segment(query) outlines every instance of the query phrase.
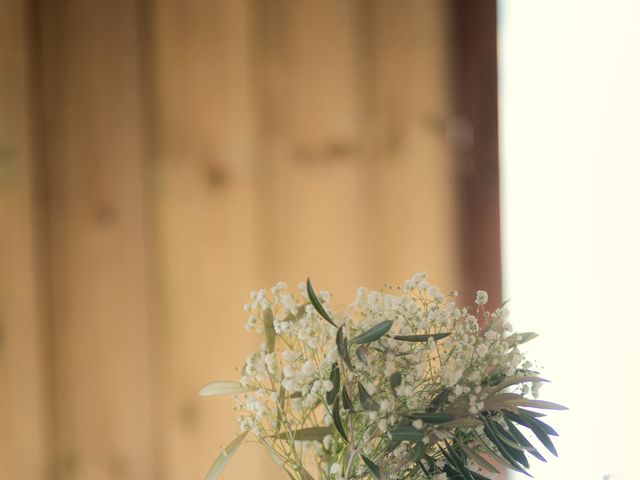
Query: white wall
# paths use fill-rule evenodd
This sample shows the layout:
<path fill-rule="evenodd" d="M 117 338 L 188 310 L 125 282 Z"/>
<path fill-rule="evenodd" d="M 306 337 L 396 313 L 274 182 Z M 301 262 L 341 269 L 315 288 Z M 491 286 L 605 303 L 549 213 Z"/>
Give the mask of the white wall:
<path fill-rule="evenodd" d="M 574 479 L 597 480 L 610 473 L 640 474 L 640 0 L 502 0 L 500 42 L 501 68 L 501 138 L 503 229 L 506 292 L 516 328 L 537 331 L 541 335 L 529 349 L 544 367 L 543 373 L 555 383 L 542 389 L 541 397 L 567 404 L 572 410 L 552 416 L 561 436 L 557 445 L 561 457 L 533 470 L 535 477 L 544 480 Z"/>

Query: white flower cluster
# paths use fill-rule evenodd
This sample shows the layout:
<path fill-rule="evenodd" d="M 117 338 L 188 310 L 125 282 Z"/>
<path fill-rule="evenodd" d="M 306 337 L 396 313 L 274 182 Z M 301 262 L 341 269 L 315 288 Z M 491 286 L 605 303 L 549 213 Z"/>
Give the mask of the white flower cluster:
<path fill-rule="evenodd" d="M 536 401 L 524 396 L 537 393 L 541 381 L 517 347 L 532 334 L 513 334 L 506 307 L 486 312 L 487 292 L 478 291 L 473 312 L 459 306 L 454 302 L 455 292 L 446 295 L 428 282 L 425 273 L 418 273 L 401 286 L 380 291 L 358 288 L 354 301 L 341 313 L 331 310 L 327 291 L 316 295 L 309 281 L 291 292 L 282 281 L 270 290 L 251 292 L 251 301 L 244 306 L 249 315 L 247 329 L 263 333 L 265 340 L 259 351 L 247 358 L 240 381 L 243 393 L 235 397 L 240 433 L 252 432 L 291 477 L 303 479 L 398 478 L 448 479 L 468 467 L 478 479 L 496 474 L 468 451 L 471 445 L 483 455 L 506 455 L 492 436 L 494 427 L 500 436 L 513 426 L 502 411 L 516 412 Z"/>

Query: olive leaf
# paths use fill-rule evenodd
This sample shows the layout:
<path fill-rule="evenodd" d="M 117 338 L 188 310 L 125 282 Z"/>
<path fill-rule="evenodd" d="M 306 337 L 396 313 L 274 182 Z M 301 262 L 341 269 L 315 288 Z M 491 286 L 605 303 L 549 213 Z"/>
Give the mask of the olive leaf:
<path fill-rule="evenodd" d="M 393 320 L 385 320 L 372 327 L 366 331 L 352 339 L 351 342 L 355 344 L 365 344 L 373 342 L 379 339 L 387 333 L 391 328 L 393 324 Z"/>
<path fill-rule="evenodd" d="M 361 362 L 366 366 L 370 365 L 369 364 L 365 351 L 365 347 L 361 345 L 356 350 L 356 355 Z"/>
<path fill-rule="evenodd" d="M 395 398 L 397 395 L 396 388 L 401 385 L 402 381 L 402 376 L 400 372 L 397 371 L 390 375 L 389 381 L 392 393 Z"/>
<path fill-rule="evenodd" d="M 255 389 L 249 387 L 245 387 L 238 382 L 222 381 L 216 381 L 208 384 L 201 388 L 199 392 L 199 396 L 216 396 L 238 394 L 254 391 Z"/>
<path fill-rule="evenodd" d="M 495 474 L 499 474 L 501 472 L 479 454 L 472 449 L 464 442 L 457 442 L 461 447 L 467 456 L 471 458 L 478 465 L 488 471 Z"/>
<path fill-rule="evenodd" d="M 358 388 L 359 400 L 361 405 L 364 410 L 377 410 L 381 407 L 373 398 L 364 387 L 361 383 L 358 383 Z"/>
<path fill-rule="evenodd" d="M 452 422 L 456 417 L 452 415 L 443 413 L 423 412 L 415 412 L 407 415 L 410 418 L 415 419 L 419 419 L 426 423 L 433 424 L 439 424 L 448 422 Z"/>
<path fill-rule="evenodd" d="M 220 476 L 235 452 L 243 442 L 248 432 L 245 432 L 237 437 L 228 445 L 225 448 L 218 456 L 207 473 L 206 480 L 216 480 Z"/>
<path fill-rule="evenodd" d="M 429 334 L 413 335 L 394 335 L 392 338 L 396 340 L 412 342 L 423 342 L 427 341 L 431 338 L 435 341 L 443 339 L 451 335 L 451 333 L 442 332 L 444 333 Z"/>
<path fill-rule="evenodd" d="M 424 431 L 417 429 L 410 425 L 400 425 L 392 429 L 388 432 L 391 434 L 392 440 L 403 441 L 403 440 L 415 442 L 422 442 L 422 440 L 425 435 Z"/>
<path fill-rule="evenodd" d="M 347 410 L 352 411 L 355 409 L 352 401 L 346 389 L 347 388 L 343 386 L 342 391 L 342 397 L 343 407 Z"/>
<path fill-rule="evenodd" d="M 298 441 L 321 441 L 328 435 L 332 435 L 332 429 L 329 427 L 310 427 L 304 428 L 292 432 L 293 440 Z M 289 432 L 282 432 L 274 437 L 274 438 L 282 440 L 289 440 Z"/>
<path fill-rule="evenodd" d="M 336 343 L 338 352 L 343 361 L 349 369 L 353 370 L 353 366 L 350 359 L 348 347 L 348 342 L 345 336 L 344 331 L 344 326 L 341 326 L 338 330 L 336 337 Z"/>
<path fill-rule="evenodd" d="M 326 400 L 329 405 L 332 405 L 336 398 L 340 390 L 340 372 L 338 364 L 334 363 L 331 370 L 330 379 L 333 385 L 332 389 L 326 394 Z"/>
<path fill-rule="evenodd" d="M 338 397 L 333 404 L 332 415 L 333 420 L 335 426 L 339 433 L 343 438 L 344 440 L 348 442 L 348 438 L 340 417 L 340 400 Z"/>
<path fill-rule="evenodd" d="M 309 277 L 306 284 L 307 288 L 307 293 L 309 297 L 311 303 L 317 312 L 327 321 L 332 325 L 337 328 L 336 324 L 331 318 L 326 311 L 319 300 L 313 288 Z"/>
<path fill-rule="evenodd" d="M 361 454 L 361 457 L 364 462 L 372 473 L 376 479 L 381 480 L 382 478 L 381 470 L 380 469 L 372 460 L 365 456 L 366 455 Z"/>

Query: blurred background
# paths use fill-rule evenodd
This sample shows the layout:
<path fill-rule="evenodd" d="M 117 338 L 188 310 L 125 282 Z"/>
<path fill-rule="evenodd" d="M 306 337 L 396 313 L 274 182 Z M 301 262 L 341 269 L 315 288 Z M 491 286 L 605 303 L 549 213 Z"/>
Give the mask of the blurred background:
<path fill-rule="evenodd" d="M 573 408 L 558 418 L 561 458 L 537 476 L 544 479 L 601 478 L 608 473 L 639 474 L 633 462 L 637 382 L 629 380 L 640 364 L 634 345 L 640 318 L 626 304 L 639 296 L 638 147 L 640 4 L 632 0 L 501 0 L 0 0 L 0 480 L 200 479 L 235 431 L 231 399 L 199 399 L 197 390 L 211 379 L 237 379 L 237 368 L 261 340 L 245 332 L 243 306 L 250 291 L 282 280 L 293 286 L 311 275 L 317 288 L 333 291 L 335 305 L 346 305 L 359 285 L 377 288 L 423 270 L 444 290 L 458 289 L 467 304 L 479 288 L 489 291 L 491 307 L 510 297 L 516 327 L 543 333 L 532 350 L 555 383 L 545 395 Z M 225 472 L 225 479 L 279 479 L 283 477 L 259 447 L 247 445 Z"/>

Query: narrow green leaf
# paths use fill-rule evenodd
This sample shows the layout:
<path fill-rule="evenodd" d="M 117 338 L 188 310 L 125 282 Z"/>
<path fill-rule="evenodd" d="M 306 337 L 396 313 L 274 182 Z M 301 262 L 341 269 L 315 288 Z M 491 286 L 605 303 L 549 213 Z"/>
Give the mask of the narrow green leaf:
<path fill-rule="evenodd" d="M 293 439 L 296 441 L 321 441 L 328 435 L 332 435 L 333 431 L 331 427 L 309 427 L 297 430 L 293 432 Z M 274 438 L 282 440 L 289 440 L 289 432 L 282 432 L 274 437 Z"/>
<path fill-rule="evenodd" d="M 365 344 L 373 342 L 379 339 L 387 333 L 391 328 L 393 324 L 393 320 L 385 320 L 372 327 L 363 333 L 357 336 L 351 340 L 352 343 L 357 344 Z"/>
<path fill-rule="evenodd" d="M 273 314 L 271 308 L 267 308 L 263 313 L 263 322 L 265 330 L 266 344 L 267 352 L 271 353 L 275 350 L 276 336 L 274 325 L 274 319 Z"/>
<path fill-rule="evenodd" d="M 215 396 L 239 394 L 250 392 L 255 390 L 253 388 L 245 387 L 238 382 L 216 381 L 208 384 L 201 388 L 199 392 L 199 396 Z"/>
<path fill-rule="evenodd" d="M 528 476 L 532 476 L 522 468 L 518 461 L 511 455 L 509 450 L 505 447 L 503 443 L 500 439 L 494 432 L 491 428 L 489 423 L 485 421 L 485 425 L 484 432 L 487 437 L 493 444 L 497 449 L 502 457 L 507 461 L 511 468 L 524 474 Z"/>
<path fill-rule="evenodd" d="M 356 350 L 356 355 L 365 366 L 368 366 L 369 364 L 365 351 L 365 347 L 361 345 Z"/>
<path fill-rule="evenodd" d="M 361 383 L 358 383 L 358 388 L 359 400 L 361 405 L 364 410 L 377 410 L 381 407 L 379 405 L 367 391 Z"/>
<path fill-rule="evenodd" d="M 390 430 L 390 433 L 393 440 L 402 441 L 422 442 L 422 440 L 425 434 L 422 430 L 417 429 L 410 425 L 400 425 Z"/>
<path fill-rule="evenodd" d="M 413 459 L 415 462 L 419 462 L 422 457 L 424 456 L 426 449 L 426 447 L 423 441 L 420 441 L 415 443 L 415 448 L 413 454 Z"/>
<path fill-rule="evenodd" d="M 348 393 L 345 386 L 343 386 L 342 391 L 342 400 L 344 409 L 351 411 L 355 409 L 352 401 L 348 394 Z"/>
<path fill-rule="evenodd" d="M 396 335 L 391 338 L 401 341 L 416 342 L 423 342 L 427 341 L 431 338 L 436 341 L 443 339 L 451 335 L 451 333 L 438 333 L 434 334 L 414 335 Z"/>
<path fill-rule="evenodd" d="M 396 389 L 397 387 L 401 385 L 402 381 L 402 376 L 400 372 L 397 371 L 390 375 L 389 381 L 391 388 L 392 393 L 395 398 L 397 396 Z"/>
<path fill-rule="evenodd" d="M 469 457 L 478 465 L 482 468 L 490 472 L 495 474 L 499 474 L 501 472 L 496 468 L 489 462 L 483 457 L 472 449 L 464 442 L 457 442 L 466 454 Z"/>
<path fill-rule="evenodd" d="M 326 402 L 331 406 L 337 397 L 340 390 L 340 372 L 338 364 L 334 363 L 331 370 L 330 379 L 333 384 L 333 388 L 326 394 Z"/>
<path fill-rule="evenodd" d="M 453 421 L 456 417 L 452 415 L 443 413 L 427 412 L 416 412 L 406 415 L 410 418 L 423 420 L 426 423 L 433 424 L 437 424 L 449 422 Z"/>
<path fill-rule="evenodd" d="M 522 377 L 515 377 L 509 378 L 503 381 L 497 385 L 488 389 L 487 392 L 488 395 L 492 395 L 510 386 L 523 383 L 538 382 L 548 382 L 548 380 L 535 376 L 524 376 Z"/>
<path fill-rule="evenodd" d="M 504 403 L 521 407 L 535 408 L 537 409 L 550 410 L 568 410 L 568 408 L 562 405 L 556 403 L 540 400 L 529 399 L 522 397 L 517 399 L 510 400 Z"/>
<path fill-rule="evenodd" d="M 507 418 L 504 419 L 511 434 L 522 446 L 526 447 L 528 452 L 535 457 L 544 462 L 546 462 L 546 460 L 538 451 L 527 439 L 520 431 L 514 423 Z"/>
<path fill-rule="evenodd" d="M 521 416 L 520 420 L 524 422 L 523 426 L 527 426 L 547 449 L 550 452 L 555 456 L 558 457 L 557 451 L 554 445 L 546 431 L 538 424 L 538 420 L 533 418 L 529 418 L 525 416 Z M 519 423 L 521 421 L 515 420 Z"/>
<path fill-rule="evenodd" d="M 449 389 L 445 388 L 432 399 L 427 409 L 428 412 L 435 412 L 444 404 L 448 397 L 450 392 Z"/>
<path fill-rule="evenodd" d="M 493 431 L 503 444 L 503 446 L 515 460 L 526 468 L 529 468 L 529 463 L 524 452 L 524 448 L 518 444 L 516 440 L 499 424 L 490 420 L 489 422 L 493 429 Z"/>
<path fill-rule="evenodd" d="M 374 462 L 364 455 L 361 454 L 361 457 L 364 462 L 372 473 L 376 479 L 381 480 L 382 478 L 381 470 L 380 469 Z"/>
<path fill-rule="evenodd" d="M 336 337 L 336 343 L 339 354 L 343 361 L 349 369 L 353 370 L 353 366 L 350 359 L 348 345 L 348 341 L 344 333 L 344 326 L 341 326 L 338 330 Z"/>
<path fill-rule="evenodd" d="M 233 455 L 243 442 L 248 432 L 245 432 L 234 439 L 218 456 L 212 465 L 206 477 L 206 480 L 215 480 L 219 478 Z"/>
<path fill-rule="evenodd" d="M 440 424 L 441 428 L 471 428 L 483 425 L 482 421 L 475 417 L 468 416 L 464 417 L 455 418 L 454 420 Z"/>
<path fill-rule="evenodd" d="M 516 333 L 512 335 L 505 339 L 505 341 L 510 348 L 514 346 L 523 344 L 532 340 L 538 337 L 538 334 L 531 332 L 522 332 L 520 333 Z M 518 340 L 518 337 L 521 337 L 521 340 Z"/>
<path fill-rule="evenodd" d="M 331 318 L 326 311 L 319 300 L 313 288 L 310 279 L 308 277 L 306 287 L 307 285 L 307 292 L 311 303 L 318 313 L 327 321 L 332 325 L 337 328 L 336 324 Z"/>
<path fill-rule="evenodd" d="M 346 442 L 348 442 L 348 438 L 341 420 L 340 413 L 340 401 L 338 397 L 333 404 L 332 415 L 335 427 Z"/>

